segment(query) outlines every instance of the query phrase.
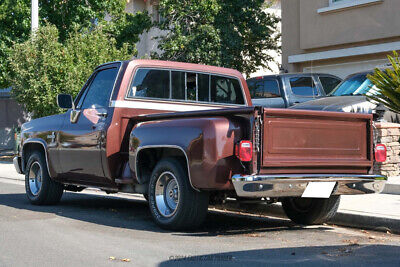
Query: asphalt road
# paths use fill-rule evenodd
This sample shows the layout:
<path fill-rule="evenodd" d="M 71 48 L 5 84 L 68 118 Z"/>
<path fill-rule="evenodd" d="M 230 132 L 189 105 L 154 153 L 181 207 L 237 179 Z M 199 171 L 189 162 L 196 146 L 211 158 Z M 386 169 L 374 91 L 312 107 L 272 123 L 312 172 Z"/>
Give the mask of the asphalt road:
<path fill-rule="evenodd" d="M 386 265 L 400 266 L 400 236 L 385 233 L 367 232 L 362 230 L 323 225 L 310 227 L 303 227 L 292 224 L 289 220 L 269 217 L 248 216 L 220 211 L 210 211 L 205 225 L 196 232 L 169 232 L 160 229 L 153 223 L 145 201 L 141 199 L 131 199 L 103 195 L 92 191 L 65 194 L 58 206 L 31 206 L 24 193 L 24 186 L 18 181 L 0 178 L 0 266 L 122 266 L 176 266 L 208 266 L 212 265 L 231 266 L 299 265 L 303 266 L 346 265 L 355 266 L 366 264 L 371 266 Z"/>

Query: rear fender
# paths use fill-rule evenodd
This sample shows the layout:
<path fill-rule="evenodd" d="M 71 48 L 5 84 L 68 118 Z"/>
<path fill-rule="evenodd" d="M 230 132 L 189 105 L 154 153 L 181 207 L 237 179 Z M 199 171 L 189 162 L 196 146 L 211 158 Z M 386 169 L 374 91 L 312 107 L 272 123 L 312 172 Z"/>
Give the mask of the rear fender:
<path fill-rule="evenodd" d="M 239 122 L 223 117 L 207 117 L 203 118 L 185 118 L 169 120 L 150 121 L 137 124 L 133 129 L 130 135 L 129 142 L 129 162 L 132 174 L 138 183 L 145 183 L 149 180 L 149 175 L 157 162 L 164 157 L 177 157 L 184 162 L 183 164 L 187 169 L 190 182 L 194 189 L 233 189 L 230 178 L 233 173 L 240 173 L 243 171 L 240 162 L 234 155 L 234 146 L 242 137 L 242 131 Z M 150 166 L 148 170 L 144 170 L 145 166 Z"/>

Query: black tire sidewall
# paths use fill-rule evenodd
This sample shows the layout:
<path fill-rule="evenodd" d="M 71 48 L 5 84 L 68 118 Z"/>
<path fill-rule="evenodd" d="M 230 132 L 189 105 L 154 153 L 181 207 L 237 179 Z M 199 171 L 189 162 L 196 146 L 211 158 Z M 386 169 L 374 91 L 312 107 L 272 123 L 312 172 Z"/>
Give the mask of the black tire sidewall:
<path fill-rule="evenodd" d="M 46 203 L 49 192 L 50 183 L 52 182 L 50 176 L 48 172 L 46 161 L 44 157 L 41 153 L 37 152 L 33 152 L 29 157 L 28 161 L 26 167 L 27 165 L 25 176 L 25 184 L 26 194 L 30 202 L 37 205 L 45 204 Z M 39 192 L 36 196 L 32 194 L 29 184 L 29 174 L 31 167 L 36 161 L 40 166 L 42 173 L 42 184 Z"/>
<path fill-rule="evenodd" d="M 316 224 L 320 224 L 325 222 L 332 218 L 336 212 L 338 208 L 340 201 L 340 196 L 332 196 L 328 199 L 312 199 L 310 205 L 309 210 L 305 211 L 301 211 L 296 208 L 293 199 L 295 198 L 287 198 L 282 201 L 282 205 L 284 210 L 286 214 L 293 222 L 306 225 Z"/>
<path fill-rule="evenodd" d="M 179 219 L 181 213 L 184 208 L 185 203 L 185 199 L 188 189 L 191 190 L 191 188 L 187 188 L 187 177 L 177 161 L 168 159 L 159 162 L 153 171 L 149 182 L 148 201 L 150 209 L 151 214 L 155 219 L 157 223 L 162 226 L 169 226 L 171 227 L 176 224 Z M 167 171 L 173 173 L 176 179 L 178 185 L 179 191 L 179 202 L 175 214 L 170 217 L 164 217 L 159 211 L 156 204 L 155 195 L 155 189 L 158 178 L 162 173 Z"/>

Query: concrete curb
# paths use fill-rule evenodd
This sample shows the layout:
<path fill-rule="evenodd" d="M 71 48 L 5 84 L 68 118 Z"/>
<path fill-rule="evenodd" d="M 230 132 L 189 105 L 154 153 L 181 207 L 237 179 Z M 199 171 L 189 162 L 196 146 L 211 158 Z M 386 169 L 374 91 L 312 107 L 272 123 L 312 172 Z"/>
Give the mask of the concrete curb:
<path fill-rule="evenodd" d="M 345 212 L 339 210 L 336 214 L 327 224 L 333 224 L 341 226 L 351 227 L 385 232 L 389 231 L 391 233 L 400 234 L 400 219 L 384 218 L 385 217 L 372 216 L 357 214 Z M 244 204 L 229 201 L 224 204 L 215 206 L 215 208 L 220 209 L 224 209 L 232 211 L 249 213 L 267 216 L 271 216 L 281 218 L 287 218 L 284 212 L 280 203 L 273 204 L 269 205 L 265 204 Z"/>
<path fill-rule="evenodd" d="M 393 194 L 400 195 L 400 183 L 387 183 L 385 186 L 384 191 L 383 189 L 382 193 L 387 194 Z"/>

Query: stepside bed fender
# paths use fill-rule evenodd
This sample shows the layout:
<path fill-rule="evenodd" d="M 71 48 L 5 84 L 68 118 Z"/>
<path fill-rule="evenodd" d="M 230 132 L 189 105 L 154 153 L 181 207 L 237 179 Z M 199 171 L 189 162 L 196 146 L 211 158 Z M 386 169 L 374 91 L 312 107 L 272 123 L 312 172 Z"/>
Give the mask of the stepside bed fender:
<path fill-rule="evenodd" d="M 241 166 L 234 154 L 234 145 L 241 139 L 242 133 L 242 129 L 237 121 L 220 116 L 214 117 L 183 118 L 149 121 L 140 123 L 134 126 L 130 134 L 129 141 L 129 162 L 131 170 L 138 183 L 142 184 L 148 182 L 153 168 L 160 159 L 166 157 L 177 157 L 187 169 L 190 182 L 194 189 L 219 189 L 224 190 L 233 188 L 230 178 L 233 173 L 240 173 Z"/>

